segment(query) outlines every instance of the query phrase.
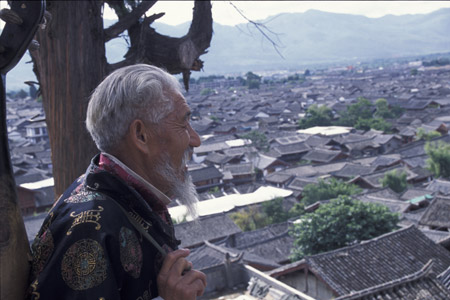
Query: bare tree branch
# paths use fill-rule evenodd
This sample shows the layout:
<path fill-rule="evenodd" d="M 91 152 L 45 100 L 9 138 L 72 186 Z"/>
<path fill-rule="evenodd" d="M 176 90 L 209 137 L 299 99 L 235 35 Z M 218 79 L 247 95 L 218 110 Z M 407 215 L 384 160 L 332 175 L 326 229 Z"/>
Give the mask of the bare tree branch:
<path fill-rule="evenodd" d="M 120 17 L 118 22 L 117 22 L 111 26 L 104 30 L 105 42 L 117 37 L 121 33 L 126 30 L 132 25 L 137 22 L 138 19 L 158 1 L 152 0 L 154 1 L 148 1 L 146 0 L 141 3 L 134 9 L 130 12 L 125 14 L 121 17 Z M 158 14 L 159 17 L 155 18 L 156 19 L 163 16 L 165 14 Z"/>
<path fill-rule="evenodd" d="M 239 9 L 230 1 L 229 4 L 246 20 L 258 30 L 263 36 L 263 37 L 271 43 L 273 47 L 280 57 L 284 59 L 284 57 L 279 50 L 280 45 L 271 38 L 268 33 L 275 35 L 278 39 L 278 34 L 272 31 L 264 24 L 263 23 L 254 21 L 246 17 L 244 13 Z"/>

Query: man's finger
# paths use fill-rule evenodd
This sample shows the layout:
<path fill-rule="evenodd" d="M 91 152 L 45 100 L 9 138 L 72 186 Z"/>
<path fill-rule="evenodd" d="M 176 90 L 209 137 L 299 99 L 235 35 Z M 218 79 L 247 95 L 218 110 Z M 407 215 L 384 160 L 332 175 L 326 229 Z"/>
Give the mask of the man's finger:
<path fill-rule="evenodd" d="M 188 249 L 179 249 L 172 252 L 168 253 L 166 257 L 160 270 L 160 274 L 168 274 L 173 265 L 176 263 L 179 258 L 183 258 L 188 256 L 190 252 Z"/>
<path fill-rule="evenodd" d="M 205 287 L 207 283 L 206 280 L 206 276 L 203 272 L 196 270 L 191 270 L 184 275 L 182 279 L 183 284 L 189 285 L 193 284 L 198 280 L 200 280 Z"/>

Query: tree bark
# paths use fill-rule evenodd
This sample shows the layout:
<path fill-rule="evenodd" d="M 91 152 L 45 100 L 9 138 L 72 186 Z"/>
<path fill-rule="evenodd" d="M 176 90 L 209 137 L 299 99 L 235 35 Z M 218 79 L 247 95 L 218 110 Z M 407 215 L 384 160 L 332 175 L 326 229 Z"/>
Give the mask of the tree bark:
<path fill-rule="evenodd" d="M 55 192 L 58 197 L 79 175 L 84 172 L 94 154 L 98 151 L 85 127 L 85 119 L 89 95 L 105 75 L 106 63 L 104 39 L 103 35 L 102 2 L 90 0 L 86 1 L 47 1 L 47 9 L 53 17 L 45 29 L 38 32 L 36 38 L 40 44 L 40 49 L 31 53 L 34 63 L 36 73 L 40 83 L 52 154 L 53 172 L 55 183 Z"/>

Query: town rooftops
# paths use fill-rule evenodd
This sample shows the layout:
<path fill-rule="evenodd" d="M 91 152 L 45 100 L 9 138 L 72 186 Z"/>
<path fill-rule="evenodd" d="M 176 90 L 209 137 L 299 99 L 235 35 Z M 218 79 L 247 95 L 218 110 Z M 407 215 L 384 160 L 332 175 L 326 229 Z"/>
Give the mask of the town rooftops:
<path fill-rule="evenodd" d="M 185 222 L 175 225 L 175 231 L 177 238 L 181 240 L 181 244 L 180 247 L 189 247 L 196 246 L 206 241 L 212 241 L 233 235 L 242 231 L 228 216 L 223 213 L 201 217 L 195 222 Z"/>
<path fill-rule="evenodd" d="M 428 261 L 433 260 L 433 271 L 438 274 L 444 271 L 450 264 L 450 254 L 445 248 L 436 244 L 415 227 L 410 227 L 386 234 L 374 239 L 355 245 L 316 255 L 310 256 L 305 259 L 310 269 L 335 291 L 337 296 L 347 295 L 355 291 L 359 291 L 400 279 L 421 270 Z"/>
<path fill-rule="evenodd" d="M 431 273 L 433 262 L 431 259 L 423 268 L 416 272 L 380 285 L 374 286 L 360 291 L 352 292 L 348 295 L 342 296 L 335 299 L 338 300 L 380 300 L 403 299 L 424 299 L 443 300 L 450 299 L 450 290 L 445 287 L 443 283 L 430 273 Z"/>

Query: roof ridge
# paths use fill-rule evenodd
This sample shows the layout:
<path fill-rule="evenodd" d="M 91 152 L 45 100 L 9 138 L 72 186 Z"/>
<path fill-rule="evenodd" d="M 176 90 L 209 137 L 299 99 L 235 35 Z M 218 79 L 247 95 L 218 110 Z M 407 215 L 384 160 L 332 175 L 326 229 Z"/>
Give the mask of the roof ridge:
<path fill-rule="evenodd" d="M 243 250 L 250 247 L 260 244 L 269 242 L 278 238 L 282 237 L 286 235 L 288 235 L 289 230 L 286 230 L 286 231 L 278 235 L 275 235 L 267 239 L 257 241 L 253 243 L 246 245 L 243 247 L 238 247 L 235 249 Z"/>
<path fill-rule="evenodd" d="M 347 300 L 358 299 L 365 296 L 391 288 L 397 285 L 409 283 L 423 278 L 424 277 L 429 275 L 432 269 L 433 263 L 434 263 L 431 258 L 421 269 L 416 272 L 385 283 L 378 285 L 362 290 L 338 297 L 334 300 Z"/>
<path fill-rule="evenodd" d="M 233 249 L 221 247 L 214 244 L 206 240 L 205 239 L 204 244 L 207 246 L 223 254 L 227 254 L 227 253 L 231 256 L 229 257 L 235 258 L 239 257 L 241 255 L 242 251 L 235 253 L 231 251 L 229 251 Z"/>
<path fill-rule="evenodd" d="M 402 228 L 398 230 L 389 232 L 369 240 L 362 241 L 356 244 L 340 248 L 326 252 L 321 253 L 313 255 L 306 257 L 306 259 L 310 262 L 311 258 L 314 259 L 314 258 L 329 255 L 333 253 L 336 253 L 345 251 L 350 250 L 354 248 L 356 248 L 363 244 L 365 245 L 376 242 L 381 239 L 387 238 L 387 237 L 401 234 L 409 230 L 411 230 L 411 228 L 415 228 L 415 224 L 413 224 L 403 228 Z M 417 229 L 416 227 L 416 230 L 421 231 Z"/>

